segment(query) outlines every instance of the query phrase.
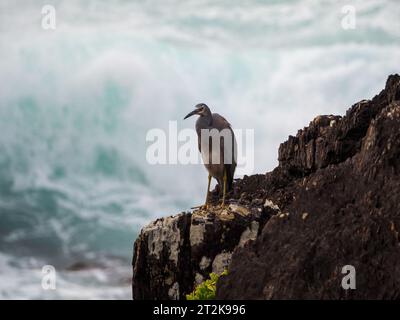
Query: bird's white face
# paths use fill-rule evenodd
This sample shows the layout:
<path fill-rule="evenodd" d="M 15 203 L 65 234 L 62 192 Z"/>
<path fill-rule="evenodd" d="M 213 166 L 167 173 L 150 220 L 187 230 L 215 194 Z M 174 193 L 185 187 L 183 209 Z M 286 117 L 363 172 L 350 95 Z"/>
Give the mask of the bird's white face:
<path fill-rule="evenodd" d="M 204 106 L 200 106 L 198 109 L 198 114 L 201 115 L 205 115 L 206 113 L 206 108 Z"/>

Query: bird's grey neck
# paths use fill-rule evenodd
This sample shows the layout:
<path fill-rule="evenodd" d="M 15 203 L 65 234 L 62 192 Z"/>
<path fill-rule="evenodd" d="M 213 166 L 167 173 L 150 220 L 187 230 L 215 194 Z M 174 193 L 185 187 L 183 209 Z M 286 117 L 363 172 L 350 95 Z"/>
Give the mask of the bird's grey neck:
<path fill-rule="evenodd" d="M 213 121 L 211 113 L 207 113 L 207 114 L 201 117 L 202 118 L 202 122 L 205 123 L 210 126 L 212 123 L 212 119 Z"/>
<path fill-rule="evenodd" d="M 200 116 L 196 122 L 196 128 L 205 129 L 208 127 L 210 127 L 212 124 L 212 116 L 210 115 L 203 115 L 205 116 Z"/>

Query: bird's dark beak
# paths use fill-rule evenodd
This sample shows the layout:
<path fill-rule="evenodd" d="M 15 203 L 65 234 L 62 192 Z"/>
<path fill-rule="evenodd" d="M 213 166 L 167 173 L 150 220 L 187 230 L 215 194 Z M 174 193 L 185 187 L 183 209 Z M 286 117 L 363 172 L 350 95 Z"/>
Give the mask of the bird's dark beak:
<path fill-rule="evenodd" d="M 198 109 L 196 109 L 194 110 L 188 114 L 184 117 L 184 120 L 194 115 L 198 114 Z"/>

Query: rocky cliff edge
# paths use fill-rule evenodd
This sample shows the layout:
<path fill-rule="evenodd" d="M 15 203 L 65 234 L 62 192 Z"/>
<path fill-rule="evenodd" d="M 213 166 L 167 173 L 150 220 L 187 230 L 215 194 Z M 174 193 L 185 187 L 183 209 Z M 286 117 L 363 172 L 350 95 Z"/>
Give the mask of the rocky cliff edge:
<path fill-rule="evenodd" d="M 219 280 L 217 287 L 217 299 L 396 299 L 400 298 L 400 118 L 400 75 L 390 75 L 383 91 L 370 100 L 363 100 L 353 105 L 343 117 L 330 115 L 318 116 L 309 125 L 280 145 L 278 155 L 279 165 L 271 172 L 246 177 L 235 181 L 233 190 L 229 195 L 229 208 L 222 209 L 217 206 L 216 192 L 213 193 L 213 205 L 207 210 L 197 210 L 159 219 L 144 227 L 134 245 L 132 290 L 134 299 L 182 299 L 212 272 L 221 273 L 226 267 L 230 273 Z M 342 268 L 347 265 L 353 266 L 356 273 L 356 289 L 345 290 L 342 286 Z"/>

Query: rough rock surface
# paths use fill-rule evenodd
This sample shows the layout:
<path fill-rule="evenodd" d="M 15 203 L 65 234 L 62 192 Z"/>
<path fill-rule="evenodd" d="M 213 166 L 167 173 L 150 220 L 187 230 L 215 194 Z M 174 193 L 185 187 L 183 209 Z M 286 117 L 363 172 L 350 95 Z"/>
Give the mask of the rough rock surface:
<path fill-rule="evenodd" d="M 279 167 L 262 179 L 254 178 L 257 190 L 264 190 L 265 196 L 278 205 L 288 216 L 274 215 L 266 224 L 257 239 L 234 251 L 228 275 L 218 282 L 217 298 L 222 299 L 400 299 L 400 176 L 400 76 L 389 76 L 385 89 L 371 100 L 360 102 L 351 107 L 343 118 L 330 116 L 316 117 L 309 126 L 280 146 L 279 153 Z M 344 290 L 341 284 L 343 276 L 342 269 L 344 265 L 353 265 L 356 271 L 356 290 Z"/>
<path fill-rule="evenodd" d="M 278 154 L 279 164 L 272 172 L 245 177 L 235 181 L 234 188 L 229 197 L 233 213 L 221 212 L 212 207 L 208 212 L 196 211 L 158 220 L 143 229 L 135 244 L 133 263 L 133 299 L 168 299 L 181 298 L 214 269 L 219 272 L 228 265 L 229 274 L 218 281 L 217 299 L 400 299 L 400 294 L 400 125 L 400 75 L 393 75 L 388 78 L 385 89 L 371 100 L 363 100 L 352 106 L 344 116 L 318 116 L 308 126 L 281 144 Z M 353 265 L 356 271 L 356 290 L 344 290 L 341 285 L 344 265 Z"/>
<path fill-rule="evenodd" d="M 132 286 L 134 299 L 181 299 L 193 290 L 194 286 L 208 278 L 211 272 L 221 273 L 229 264 L 233 250 L 239 245 L 243 246 L 247 241 L 255 239 L 267 220 L 275 211 L 271 208 L 260 206 L 245 207 L 232 204 L 224 210 L 216 206 L 206 210 L 196 210 L 192 213 L 182 213 L 172 217 L 161 218 L 151 223 L 143 229 L 135 243 L 133 261 L 133 281 Z"/>

